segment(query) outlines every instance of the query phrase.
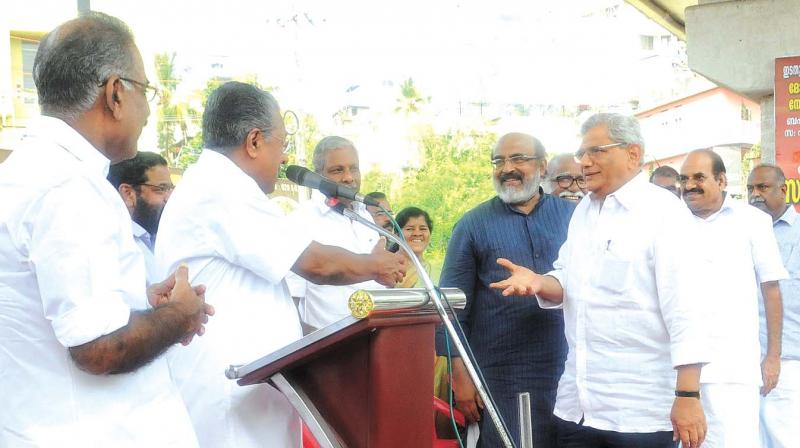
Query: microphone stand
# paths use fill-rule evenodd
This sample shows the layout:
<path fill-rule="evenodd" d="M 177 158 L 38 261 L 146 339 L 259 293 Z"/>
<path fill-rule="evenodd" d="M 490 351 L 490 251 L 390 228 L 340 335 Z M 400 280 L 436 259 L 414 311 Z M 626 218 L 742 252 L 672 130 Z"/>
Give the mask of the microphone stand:
<path fill-rule="evenodd" d="M 434 303 L 441 320 L 445 327 L 470 376 L 503 443 L 506 448 L 516 448 L 511 438 L 503 420 L 490 397 L 473 363 L 447 314 L 438 291 L 422 264 L 411 249 L 403 239 L 367 220 L 349 208 L 343 207 L 332 207 L 346 217 L 376 231 L 381 235 L 397 243 L 410 258 L 417 270 L 418 274 L 422 279 L 429 297 Z"/>

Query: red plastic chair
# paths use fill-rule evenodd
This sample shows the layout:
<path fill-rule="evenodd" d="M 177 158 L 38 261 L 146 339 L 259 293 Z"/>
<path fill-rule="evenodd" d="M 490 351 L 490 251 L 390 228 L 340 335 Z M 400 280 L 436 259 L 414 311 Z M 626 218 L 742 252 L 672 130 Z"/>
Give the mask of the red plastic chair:
<path fill-rule="evenodd" d="M 433 431 L 433 448 L 459 448 L 458 440 L 454 439 L 440 439 L 437 437 L 435 425 Z M 434 411 L 441 413 L 448 417 L 451 417 L 450 408 L 448 403 L 436 397 L 433 397 L 433 403 Z M 455 420 L 457 425 L 463 428 L 466 424 L 464 415 L 458 410 L 454 408 L 453 411 L 453 417 Z"/>

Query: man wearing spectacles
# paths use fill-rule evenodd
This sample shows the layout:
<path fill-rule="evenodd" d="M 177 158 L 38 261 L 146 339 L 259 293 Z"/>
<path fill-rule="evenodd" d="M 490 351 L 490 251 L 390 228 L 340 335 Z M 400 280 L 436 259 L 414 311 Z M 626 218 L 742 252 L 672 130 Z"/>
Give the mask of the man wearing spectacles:
<path fill-rule="evenodd" d="M 128 27 L 118 19 L 92 11 L 58 26 L 41 40 L 32 71 L 43 116 L 27 129 L 20 145 L 0 167 L 0 290 L 0 446 L 86 446 L 197 447 L 197 441 L 182 399 L 172 382 L 165 358 L 159 356 L 172 346 L 204 332 L 204 324 L 213 310 L 204 303 L 203 289 L 190 287 L 186 267 L 177 267 L 169 280 L 146 289 L 144 261 L 132 237 L 129 213 L 106 177 L 109 165 L 135 156 L 138 138 L 150 112 L 142 90 L 122 78 L 145 79 L 144 64 Z"/>
<path fill-rule="evenodd" d="M 679 177 L 683 199 L 695 216 L 696 232 L 704 244 L 696 250 L 704 261 L 703 272 L 712 290 L 700 296 L 708 308 L 706 321 L 711 333 L 715 358 L 702 370 L 701 385 L 702 400 L 708 420 L 708 442 L 713 446 L 736 448 L 759 446 L 759 386 L 762 395 L 767 395 L 779 384 L 782 329 L 782 296 L 778 281 L 788 278 L 773 231 L 770 216 L 732 197 L 726 192 L 727 178 L 725 166 L 720 155 L 710 150 L 704 149 L 690 152 L 682 164 Z M 762 362 L 759 341 L 759 289 L 762 295 L 767 337 L 765 354 Z"/>
<path fill-rule="evenodd" d="M 592 115 L 581 127 L 582 143 L 576 154 L 590 194 L 578 204 L 569 225 L 569 236 L 561 248 L 554 269 L 542 275 L 508 260 L 497 260 L 512 276 L 491 284 L 505 295 L 534 295 L 542 308 L 563 309 L 569 351 L 564 372 L 559 382 L 555 410 L 559 446 L 602 447 L 610 446 L 668 448 L 679 438 L 686 448 L 702 445 L 706 428 L 699 390 L 700 367 L 711 358 L 705 324 L 697 293 L 702 285 L 696 257 L 686 256 L 699 250 L 694 238 L 692 217 L 686 207 L 670 193 L 649 183 L 641 169 L 644 158 L 644 143 L 638 122 L 634 117 L 604 113 Z"/>
<path fill-rule="evenodd" d="M 650 177 L 650 182 L 653 184 L 666 189 L 680 198 L 680 192 L 678 186 L 678 172 L 673 168 L 669 166 L 660 166 L 654 170 Z"/>
<path fill-rule="evenodd" d="M 145 260 L 148 285 L 160 281 L 160 275 L 153 254 L 155 240 L 162 211 L 174 187 L 166 160 L 157 153 L 149 152 L 138 152 L 134 158 L 117 163 L 110 166 L 107 178 L 120 194 L 131 216 L 134 238 Z"/>
<path fill-rule="evenodd" d="M 300 321 L 285 278 L 290 271 L 318 284 L 342 284 L 372 281 L 391 286 L 404 277 L 405 270 L 402 256 L 384 251 L 360 254 L 313 241 L 309 223 L 285 216 L 281 208 L 266 196 L 274 190 L 280 166 L 288 161 L 283 145 L 287 134 L 278 103 L 271 94 L 249 84 L 232 81 L 217 88 L 208 98 L 203 115 L 204 148 L 197 162 L 188 168 L 163 211 L 155 253 L 162 270 L 186 262 L 197 281 L 208 285 L 208 301 L 218 307 L 217 325 L 195 344 L 171 350 L 168 355 L 170 370 L 184 397 L 201 445 L 211 447 L 300 447 L 300 419 L 287 399 L 275 389 L 267 385 L 238 387 L 221 374 L 228 366 L 247 364 L 302 337 Z"/>
<path fill-rule="evenodd" d="M 547 167 L 545 148 L 539 140 L 529 134 L 511 133 L 501 136 L 492 152 L 493 181 L 497 196 L 467 212 L 456 225 L 448 245 L 440 283 L 444 287 L 458 287 L 466 293 L 467 305 L 458 317 L 500 411 L 508 426 L 510 435 L 519 443 L 519 431 L 517 393 L 528 392 L 534 399 L 532 410 L 534 445 L 543 448 L 556 447 L 552 415 L 558 379 L 562 374 L 566 352 L 562 312 L 543 311 L 532 298 L 509 300 L 489 287 L 490 283 L 503 277 L 505 271 L 495 261 L 500 257 L 509 258 L 520 264 L 544 271 L 551 270 L 560 246 L 566 238 L 568 224 L 575 206 L 545 193 L 539 185 Z M 489 418 L 481 412 L 483 405 L 462 361 L 456 357 L 453 362 L 453 387 L 457 406 L 469 421 L 479 421 L 481 426 L 480 446 L 502 446 L 501 441 Z M 442 356 L 447 355 L 444 333 L 440 331 L 437 336 L 437 353 Z"/>
<path fill-rule="evenodd" d="M 379 226 L 390 232 L 395 233 L 395 231 L 391 220 L 388 214 L 392 213 L 391 207 L 385 193 L 375 191 L 367 194 L 366 196 L 377 201 L 382 206 L 380 207 L 368 205 L 367 208 L 375 223 Z"/>
<path fill-rule="evenodd" d="M 580 165 L 576 163 L 572 154 L 562 154 L 554 157 L 548 162 L 546 175 L 547 181 L 543 186 L 545 192 L 561 198 L 567 200 L 577 203 L 583 198 L 586 193 L 586 182 L 581 171 Z"/>
<path fill-rule="evenodd" d="M 774 232 L 784 264 L 791 278 L 779 282 L 783 306 L 782 345 L 780 367 L 780 380 L 775 388 L 768 394 L 761 397 L 761 424 L 762 446 L 766 448 L 788 447 L 800 440 L 800 427 L 796 423 L 800 418 L 800 220 L 793 204 L 787 204 L 787 192 L 786 177 L 780 167 L 768 164 L 763 164 L 754 168 L 749 175 L 747 182 L 748 199 L 751 206 L 767 213 L 771 217 Z M 769 351 L 768 317 L 763 306 L 759 306 L 761 350 L 762 357 L 766 358 Z M 759 302 L 764 303 L 764 297 L 761 293 Z"/>

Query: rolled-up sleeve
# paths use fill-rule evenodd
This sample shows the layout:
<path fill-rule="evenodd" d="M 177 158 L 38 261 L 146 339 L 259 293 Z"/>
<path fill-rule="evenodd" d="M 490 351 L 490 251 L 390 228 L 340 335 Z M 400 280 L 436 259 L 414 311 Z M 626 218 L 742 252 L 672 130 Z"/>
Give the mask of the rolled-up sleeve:
<path fill-rule="evenodd" d="M 66 347 L 81 345 L 125 326 L 130 318 L 130 309 L 125 303 L 118 288 L 122 277 L 118 240 L 118 211 L 109 205 L 87 180 L 76 178 L 51 190 L 32 206 L 29 243 L 30 261 L 35 271 L 45 317 L 50 321 L 57 339 Z"/>
<path fill-rule="evenodd" d="M 759 283 L 789 279 L 789 275 L 783 263 L 779 248 L 775 236 L 771 219 L 766 213 L 758 213 L 754 218 L 751 230 L 751 248 L 753 256 L 753 262 Z"/>

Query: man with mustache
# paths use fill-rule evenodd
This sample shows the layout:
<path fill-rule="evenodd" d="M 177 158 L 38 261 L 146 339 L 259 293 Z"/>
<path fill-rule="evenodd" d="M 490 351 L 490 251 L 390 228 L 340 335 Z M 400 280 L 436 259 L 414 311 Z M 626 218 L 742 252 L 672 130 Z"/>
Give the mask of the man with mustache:
<path fill-rule="evenodd" d="M 582 143 L 575 155 L 587 183 L 588 197 L 578 204 L 569 225 L 568 237 L 561 248 L 553 270 L 531 270 L 502 258 L 496 262 L 510 271 L 510 278 L 490 284 L 505 296 L 527 296 L 538 301 L 541 308 L 562 309 L 569 350 L 563 375 L 560 379 L 554 413 L 560 448 L 646 447 L 651 448 L 672 448 L 677 438 L 688 448 L 702 445 L 706 426 L 699 395 L 699 378 L 702 364 L 709 360 L 702 311 L 696 297 L 701 280 L 695 263 L 691 214 L 675 196 L 649 183 L 643 173 L 644 143 L 637 119 L 607 112 L 591 116 L 581 127 Z"/>
<path fill-rule="evenodd" d="M 702 270 L 711 288 L 709 292 L 699 296 L 707 305 L 706 323 L 709 327 L 714 357 L 703 369 L 701 379 L 701 397 L 708 421 L 707 445 L 712 447 L 745 448 L 759 446 L 759 387 L 763 380 L 762 394 L 767 395 L 777 384 L 780 371 L 782 304 L 778 281 L 787 278 L 768 215 L 730 197 L 725 190 L 727 183 L 725 166 L 720 156 L 711 150 L 704 149 L 690 152 L 682 164 L 679 180 L 684 200 L 695 217 L 695 231 L 703 244 L 682 256 L 698 259 L 703 263 Z M 768 335 L 766 355 L 761 363 L 759 340 L 758 288 L 763 293 Z"/>
<path fill-rule="evenodd" d="M 577 203 L 583 198 L 586 193 L 586 183 L 581 171 L 580 165 L 576 163 L 572 154 L 562 154 L 553 157 L 548 164 L 546 176 L 547 180 L 543 185 L 544 191 L 554 196 Z"/>
<path fill-rule="evenodd" d="M 800 440 L 800 428 L 797 424 L 800 419 L 800 221 L 793 205 L 786 203 L 786 187 L 784 173 L 778 166 L 764 164 L 758 166 L 750 173 L 747 183 L 747 188 L 750 204 L 770 215 L 773 223 L 773 229 L 784 265 L 788 270 L 790 278 L 779 282 L 783 303 L 783 325 L 779 383 L 769 394 L 761 398 L 761 424 L 762 446 L 769 448 L 788 447 Z M 761 346 L 762 357 L 769 353 L 767 320 L 763 307 L 759 306 Z"/>
<path fill-rule="evenodd" d="M 532 401 L 534 445 L 543 448 L 555 447 L 555 435 L 552 417 L 557 382 L 563 370 L 566 350 L 561 312 L 545 312 L 529 297 L 508 300 L 488 285 L 503 278 L 504 270 L 494 262 L 500 256 L 539 270 L 550 270 L 564 240 L 574 205 L 544 193 L 539 184 L 547 166 L 545 149 L 539 140 L 527 134 L 513 133 L 500 137 L 492 153 L 493 178 L 497 196 L 466 213 L 456 225 L 448 246 L 440 283 L 444 287 L 458 287 L 466 293 L 467 305 L 458 317 L 500 412 L 505 419 L 512 437 L 519 443 L 519 428 L 517 402 L 517 393 L 530 392 Z M 453 360 L 453 386 L 457 406 L 469 420 L 481 422 L 480 444 L 484 447 L 502 446 L 490 418 L 481 418 L 483 405 L 461 359 Z M 444 334 L 439 332 L 436 348 L 441 356 L 447 353 Z"/>
<path fill-rule="evenodd" d="M 131 216 L 134 239 L 144 258 L 148 286 L 160 280 L 160 276 L 153 252 L 161 214 L 174 188 L 171 178 L 167 162 L 163 157 L 156 153 L 150 152 L 137 152 L 136 156 L 110 166 L 107 178 L 119 193 Z"/>

